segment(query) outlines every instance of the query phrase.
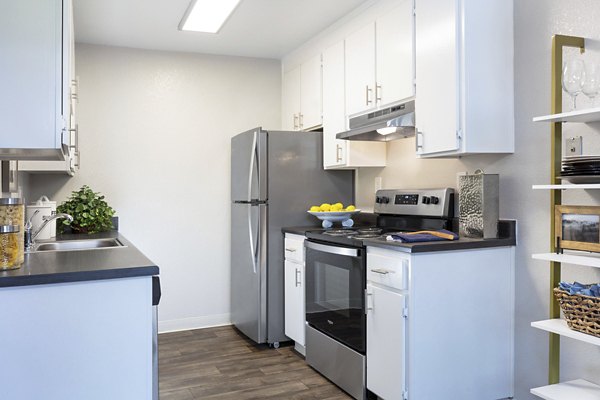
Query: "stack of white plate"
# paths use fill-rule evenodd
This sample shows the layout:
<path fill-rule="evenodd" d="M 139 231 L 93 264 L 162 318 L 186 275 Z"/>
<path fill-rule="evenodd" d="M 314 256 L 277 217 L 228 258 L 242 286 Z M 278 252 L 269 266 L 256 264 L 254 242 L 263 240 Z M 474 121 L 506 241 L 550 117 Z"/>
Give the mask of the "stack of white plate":
<path fill-rule="evenodd" d="M 600 183 L 600 156 L 586 155 L 582 155 L 580 156 L 567 156 L 563 158 L 562 163 L 561 175 L 560 178 L 575 184 L 596 183 Z"/>

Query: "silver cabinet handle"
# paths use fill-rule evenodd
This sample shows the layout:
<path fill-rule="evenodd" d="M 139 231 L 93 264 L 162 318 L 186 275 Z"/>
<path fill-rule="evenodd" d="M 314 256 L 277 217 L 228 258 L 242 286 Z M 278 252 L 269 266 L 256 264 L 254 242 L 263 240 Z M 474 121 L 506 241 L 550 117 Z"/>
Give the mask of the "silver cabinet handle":
<path fill-rule="evenodd" d="M 78 124 L 75 124 L 75 128 L 73 129 L 69 129 L 69 133 L 70 132 L 74 133 L 75 138 L 74 143 L 73 145 L 69 145 L 69 149 L 73 149 L 73 156 L 77 158 L 77 162 L 74 165 L 74 167 L 80 168 L 80 158 L 79 137 L 79 129 Z"/>
<path fill-rule="evenodd" d="M 373 307 L 372 302 L 368 301 L 372 298 L 373 294 L 368 292 L 368 288 L 366 289 L 365 290 L 365 314 L 368 314 L 368 312 L 373 310 Z"/>
<path fill-rule="evenodd" d="M 292 252 L 296 252 L 296 249 L 286 248 L 285 247 L 285 251 Z"/>
<path fill-rule="evenodd" d="M 393 273 L 393 271 L 391 271 L 384 269 L 371 269 L 371 272 L 378 273 L 376 274 L 386 275 L 390 273 L 390 272 Z"/>
<path fill-rule="evenodd" d="M 301 285 L 300 276 L 301 272 L 297 267 L 295 270 L 295 287 L 297 287 Z"/>
<path fill-rule="evenodd" d="M 342 160 L 342 156 L 341 154 L 342 150 L 342 146 L 338 145 L 336 145 L 336 162 L 341 162 Z"/>
<path fill-rule="evenodd" d="M 299 129 L 299 116 L 296 114 L 294 114 L 293 117 L 293 129 L 295 130 Z"/>
<path fill-rule="evenodd" d="M 71 99 L 76 101 L 76 103 L 79 103 L 78 95 L 79 87 L 79 78 L 77 78 L 71 80 Z"/>
<path fill-rule="evenodd" d="M 372 91 L 372 90 L 367 84 L 366 86 L 366 90 L 365 95 L 366 93 L 366 104 L 367 106 L 371 104 L 372 104 L 372 100 L 370 98 L 370 94 Z"/>
<path fill-rule="evenodd" d="M 381 85 L 377 83 L 376 82 L 375 91 L 376 102 L 381 102 L 382 100 L 381 94 L 382 90 L 382 85 Z"/>
<path fill-rule="evenodd" d="M 415 150 L 417 153 L 423 151 L 423 137 L 424 139 L 423 133 L 422 131 L 416 130 L 415 141 Z M 419 136 L 421 137 L 421 141 L 419 141 Z"/>

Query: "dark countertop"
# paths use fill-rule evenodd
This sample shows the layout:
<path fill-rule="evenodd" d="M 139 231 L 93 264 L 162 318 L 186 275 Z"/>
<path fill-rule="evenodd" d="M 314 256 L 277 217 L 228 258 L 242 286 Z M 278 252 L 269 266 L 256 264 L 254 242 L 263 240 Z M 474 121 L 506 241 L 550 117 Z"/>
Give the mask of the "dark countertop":
<path fill-rule="evenodd" d="M 405 243 L 393 241 L 387 241 L 379 239 L 363 239 L 363 243 L 367 246 L 385 248 L 397 251 L 412 253 L 418 253 L 475 249 L 497 247 L 516 246 L 516 221 L 510 220 L 501 220 L 499 223 L 499 238 L 489 239 L 478 239 L 462 237 L 455 241 L 442 241 L 414 243 Z"/>
<path fill-rule="evenodd" d="M 137 248 L 117 231 L 89 235 L 60 235 L 56 240 L 74 240 L 108 238 L 116 238 L 126 247 L 122 247 L 72 251 L 54 251 L 31 253 L 25 254 L 25 263 L 18 269 L 0 272 L 0 287 L 11 287 L 96 280 L 158 275 L 159 270 L 158 266 L 141 253 Z"/>

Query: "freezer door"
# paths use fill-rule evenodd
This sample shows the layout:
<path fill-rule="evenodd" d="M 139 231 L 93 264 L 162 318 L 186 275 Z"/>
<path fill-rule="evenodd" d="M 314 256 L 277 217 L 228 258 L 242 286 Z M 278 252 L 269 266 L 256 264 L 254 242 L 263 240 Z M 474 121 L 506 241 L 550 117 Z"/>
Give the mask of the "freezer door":
<path fill-rule="evenodd" d="M 231 147 L 231 197 L 233 201 L 243 202 L 258 201 L 267 201 L 267 159 L 266 155 L 267 147 L 267 133 L 260 128 L 257 128 L 252 130 L 242 133 L 232 138 Z"/>
<path fill-rule="evenodd" d="M 231 315 L 232 323 L 248 337 L 258 343 L 266 342 L 267 327 L 266 298 L 266 260 L 265 256 L 266 242 L 265 230 L 266 222 L 266 205 L 236 204 L 232 204 L 231 255 Z"/>

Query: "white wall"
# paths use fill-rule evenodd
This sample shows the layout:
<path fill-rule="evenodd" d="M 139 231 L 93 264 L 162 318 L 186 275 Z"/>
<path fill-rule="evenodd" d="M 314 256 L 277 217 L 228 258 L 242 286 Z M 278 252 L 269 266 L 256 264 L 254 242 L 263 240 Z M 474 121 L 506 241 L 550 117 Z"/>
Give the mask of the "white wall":
<path fill-rule="evenodd" d="M 78 44 L 76 50 L 77 74 L 80 78 L 80 98 L 78 113 L 81 141 L 81 169 L 76 177 L 69 179 L 40 175 L 31 178 L 31 199 L 45 193 L 59 202 L 84 184 L 104 193 L 120 218 L 120 231 L 161 268 L 163 294 L 160 309 L 160 331 L 200 327 L 229 322 L 230 176 L 230 138 L 237 133 L 259 126 L 280 128 L 280 61 L 139 50 Z"/>
<path fill-rule="evenodd" d="M 514 155 L 466 157 L 458 160 L 419 160 L 414 157 L 414 138 L 388 143 L 388 166 L 383 169 L 363 169 L 358 172 L 358 206 L 362 208 L 372 206 L 374 199 L 374 177 L 383 176 L 383 188 L 415 188 L 445 186 L 456 187 L 457 172 L 482 168 L 488 173 L 499 173 L 501 181 L 500 214 L 502 218 L 518 219 L 519 241 L 516 254 L 516 333 L 515 356 L 516 399 L 538 399 L 528 393 L 530 388 L 547 384 L 548 335 L 529 326 L 530 322 L 548 318 L 549 286 L 549 263 L 531 260 L 531 253 L 548 251 L 550 238 L 549 225 L 549 192 L 531 190 L 531 184 L 548 183 L 550 172 L 550 142 L 549 125 L 531 123 L 532 116 L 550 114 L 550 57 L 551 37 L 554 33 L 578 35 L 590 38 L 600 39 L 600 4 L 594 0 L 530 0 L 515 2 L 515 29 L 516 151 Z M 600 384 L 600 348 L 565 339 L 562 343 L 561 379 L 565 380 L 581 378 Z M 584 149 L 587 154 L 600 154 L 600 123 L 589 125 L 565 125 L 566 135 L 584 135 Z M 571 266 L 564 266 L 563 280 L 590 282 L 600 282 L 600 270 Z M 563 201 L 573 204 L 600 204 L 600 195 L 597 191 L 587 192 L 564 194 Z M 581 95 L 577 102 L 583 107 L 589 106 L 589 100 Z M 564 98 L 565 111 L 569 106 L 568 98 Z M 569 51 L 569 56 L 575 55 L 577 51 Z"/>

